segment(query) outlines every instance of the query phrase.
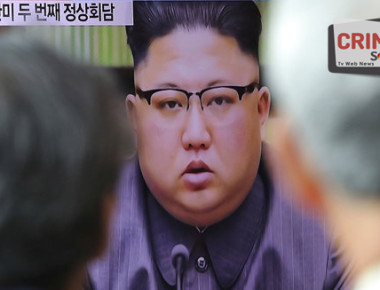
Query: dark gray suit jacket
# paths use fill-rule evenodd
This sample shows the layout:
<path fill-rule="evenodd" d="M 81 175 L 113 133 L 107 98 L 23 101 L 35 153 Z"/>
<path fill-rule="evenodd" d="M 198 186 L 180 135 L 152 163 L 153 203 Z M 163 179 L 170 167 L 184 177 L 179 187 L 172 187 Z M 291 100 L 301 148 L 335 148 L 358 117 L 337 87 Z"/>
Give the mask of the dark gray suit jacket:
<path fill-rule="evenodd" d="M 319 223 L 308 215 L 303 214 L 288 200 L 283 198 L 281 185 L 272 183 L 262 163 L 258 175 L 261 179 L 264 187 L 263 194 L 266 198 L 265 222 L 259 238 L 252 247 L 241 269 L 231 269 L 238 274 L 227 288 L 232 289 L 339 289 L 346 288 L 346 280 L 348 271 L 343 271 L 338 259 L 338 253 L 332 250 L 331 244 L 326 242 L 325 235 L 324 223 Z M 91 280 L 94 289 L 104 290 L 111 289 L 115 290 L 138 289 L 173 289 L 175 271 L 169 266 L 160 267 L 157 262 L 152 243 L 150 224 L 147 211 L 147 189 L 139 168 L 138 162 L 134 161 L 126 165 L 122 173 L 118 191 L 118 208 L 113 225 L 109 249 L 106 254 L 89 268 Z M 200 273 L 190 267 L 186 270 L 183 284 L 185 289 L 224 289 L 220 282 L 220 277 L 216 277 L 211 260 L 209 272 Z M 235 237 L 240 240 L 244 237 Z M 173 230 L 168 228 L 168 233 Z"/>

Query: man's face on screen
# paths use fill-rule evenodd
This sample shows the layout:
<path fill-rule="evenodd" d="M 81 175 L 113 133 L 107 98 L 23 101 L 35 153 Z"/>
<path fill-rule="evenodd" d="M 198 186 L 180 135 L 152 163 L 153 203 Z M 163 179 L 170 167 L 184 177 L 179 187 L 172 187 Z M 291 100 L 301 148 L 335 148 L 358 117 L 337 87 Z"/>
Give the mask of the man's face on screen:
<path fill-rule="evenodd" d="M 214 30 L 200 28 L 189 31 L 178 29 L 165 36 L 157 38 L 151 43 L 147 56 L 135 70 L 136 96 L 128 96 L 127 103 L 132 115 L 137 135 L 139 161 L 144 178 L 151 192 L 162 206 L 172 215 L 186 223 L 199 226 L 204 226 L 217 222 L 230 214 L 241 204 L 255 180 L 261 153 L 261 133 L 268 114 L 269 106 L 269 95 L 266 88 L 260 88 L 253 83 L 258 83 L 259 73 L 257 61 L 250 55 L 242 52 L 234 38 L 220 35 Z"/>

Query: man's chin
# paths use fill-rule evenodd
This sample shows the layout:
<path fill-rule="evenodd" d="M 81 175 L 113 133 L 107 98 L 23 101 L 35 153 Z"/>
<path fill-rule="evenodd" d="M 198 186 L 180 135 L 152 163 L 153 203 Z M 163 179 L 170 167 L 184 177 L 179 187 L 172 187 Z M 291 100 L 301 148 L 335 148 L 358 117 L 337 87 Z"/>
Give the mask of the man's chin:
<path fill-rule="evenodd" d="M 225 210 L 221 207 L 224 203 L 220 200 L 207 198 L 198 196 L 198 198 L 194 199 L 190 198 L 186 202 L 182 203 L 180 210 L 174 214 L 175 217 L 184 222 L 191 225 L 196 226 L 207 226 L 215 223 L 223 219 L 228 216 L 231 212 L 224 212 Z"/>
<path fill-rule="evenodd" d="M 214 188 L 207 187 L 202 189 L 194 190 L 186 190 L 183 194 L 180 202 L 184 210 L 188 212 L 194 212 L 194 214 L 200 214 L 214 211 L 224 204 L 225 200 L 223 200 L 221 194 Z"/>
<path fill-rule="evenodd" d="M 203 227 L 210 226 L 219 222 L 225 218 L 218 215 L 216 215 L 212 213 L 209 213 L 205 214 L 200 214 L 187 216 L 183 216 L 175 217 L 179 220 L 186 224 L 191 225 L 189 226 L 194 226 L 202 228 Z"/>

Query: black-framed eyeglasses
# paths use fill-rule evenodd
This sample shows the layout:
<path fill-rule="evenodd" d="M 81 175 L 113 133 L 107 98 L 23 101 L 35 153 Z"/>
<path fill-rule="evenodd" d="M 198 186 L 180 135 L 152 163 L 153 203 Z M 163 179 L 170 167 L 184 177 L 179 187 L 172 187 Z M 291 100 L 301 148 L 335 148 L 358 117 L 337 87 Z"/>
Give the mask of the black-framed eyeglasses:
<path fill-rule="evenodd" d="M 246 86 L 215 86 L 206 88 L 198 92 L 189 92 L 185 90 L 177 88 L 168 88 L 156 89 L 144 91 L 139 88 L 136 88 L 136 94 L 141 98 L 146 99 L 149 105 L 152 105 L 157 108 L 165 109 L 184 109 L 189 110 L 189 100 L 192 95 L 197 95 L 200 99 L 202 110 L 211 106 L 219 106 L 236 103 L 236 102 L 241 100 L 243 95 L 246 93 L 252 93 L 255 88 L 261 89 L 261 84 L 253 82 Z"/>
<path fill-rule="evenodd" d="M 254 92 L 255 88 L 261 88 L 260 84 L 253 82 L 246 86 L 217 86 L 206 88 L 198 92 L 189 92 L 185 90 L 177 88 L 164 88 L 144 91 L 138 88 L 136 90 L 136 94 L 142 99 L 146 99 L 152 111 L 157 117 L 156 121 L 163 125 L 172 125 L 177 124 L 189 109 L 190 96 L 197 95 L 200 101 L 200 106 L 204 117 L 211 122 L 217 122 L 218 124 L 222 124 L 230 120 L 232 116 L 237 116 L 234 112 L 240 114 L 239 106 L 238 106 L 244 94 Z"/>

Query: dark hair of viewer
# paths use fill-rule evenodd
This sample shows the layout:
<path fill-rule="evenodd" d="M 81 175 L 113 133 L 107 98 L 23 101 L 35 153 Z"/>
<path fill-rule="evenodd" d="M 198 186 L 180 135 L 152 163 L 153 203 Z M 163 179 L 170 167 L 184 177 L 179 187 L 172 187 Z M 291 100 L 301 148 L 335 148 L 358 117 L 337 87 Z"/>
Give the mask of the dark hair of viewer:
<path fill-rule="evenodd" d="M 113 194 L 113 190 L 125 152 L 125 134 L 121 121 L 122 107 L 118 102 L 120 95 L 111 78 L 99 69 L 86 67 L 74 64 L 58 56 L 44 46 L 32 41 L 19 40 L 13 37 L 2 36 L 0 40 L 0 286 L 17 285 L 25 285 L 50 289 L 59 289 L 74 269 L 99 253 L 104 246 L 105 238 L 102 210 L 103 203 L 107 194 Z"/>
<path fill-rule="evenodd" d="M 153 40 L 159 37 L 165 36 L 177 28 L 183 28 L 189 30 L 199 27 L 203 27 L 215 30 L 222 35 L 229 36 L 235 38 L 241 50 L 253 56 L 258 60 L 258 50 L 259 38 L 262 28 L 261 19 L 261 15 L 257 7 L 253 1 L 134 1 L 134 25 L 126 27 L 128 43 L 131 49 L 134 60 L 135 69 L 146 56 L 150 45 Z"/>

